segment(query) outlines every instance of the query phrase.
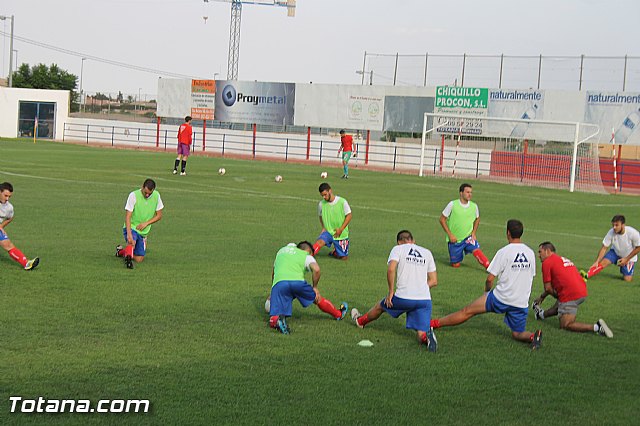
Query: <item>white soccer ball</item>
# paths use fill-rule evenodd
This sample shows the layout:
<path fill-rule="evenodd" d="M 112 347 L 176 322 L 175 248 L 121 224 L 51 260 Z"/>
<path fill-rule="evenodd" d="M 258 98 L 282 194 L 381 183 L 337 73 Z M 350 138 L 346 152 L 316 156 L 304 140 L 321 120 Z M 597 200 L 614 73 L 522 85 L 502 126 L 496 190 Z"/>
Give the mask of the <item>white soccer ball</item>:
<path fill-rule="evenodd" d="M 322 172 L 320 176 L 324 179 L 328 177 L 328 173 L 325 171 L 326 172 Z"/>
<path fill-rule="evenodd" d="M 276 175 L 278 176 L 275 176 L 275 182 L 279 182 L 278 183 L 282 181 L 283 179 L 284 178 L 280 175 Z"/>
<path fill-rule="evenodd" d="M 270 313 L 270 298 L 267 298 L 265 302 L 265 303 L 264 307 L 266 312 L 269 313 Z"/>
<path fill-rule="evenodd" d="M 223 175 L 225 175 L 226 171 L 226 169 L 224 168 L 219 168 L 218 173 L 218 174 L 222 176 Z"/>

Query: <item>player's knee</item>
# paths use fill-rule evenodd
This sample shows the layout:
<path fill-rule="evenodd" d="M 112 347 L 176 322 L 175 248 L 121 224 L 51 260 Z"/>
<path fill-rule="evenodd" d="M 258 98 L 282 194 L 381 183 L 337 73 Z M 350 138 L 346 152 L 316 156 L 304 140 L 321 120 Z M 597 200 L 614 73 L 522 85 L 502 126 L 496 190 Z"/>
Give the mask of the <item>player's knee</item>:
<path fill-rule="evenodd" d="M 623 277 L 624 281 L 629 282 L 631 282 L 633 277 L 634 276 L 628 275 L 624 276 Z"/>
<path fill-rule="evenodd" d="M 144 256 L 138 256 L 134 255 L 132 259 L 138 263 L 142 263 L 144 259 Z"/>

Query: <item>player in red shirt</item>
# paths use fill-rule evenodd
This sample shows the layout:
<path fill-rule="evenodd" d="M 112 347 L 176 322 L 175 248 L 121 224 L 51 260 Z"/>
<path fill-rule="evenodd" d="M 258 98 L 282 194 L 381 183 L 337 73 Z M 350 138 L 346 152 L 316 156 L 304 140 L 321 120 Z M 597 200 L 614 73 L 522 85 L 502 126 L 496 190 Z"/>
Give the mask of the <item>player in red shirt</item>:
<path fill-rule="evenodd" d="M 353 139 L 351 135 L 346 134 L 346 132 L 344 129 L 340 131 L 341 139 L 341 145 L 338 151 L 338 157 L 342 153 L 343 174 L 342 178 L 348 179 L 348 164 L 351 156 L 356 157 L 357 153 L 354 149 Z"/>
<path fill-rule="evenodd" d="M 613 334 L 603 319 L 599 319 L 595 324 L 591 324 L 576 322 L 577 307 L 586 300 L 587 296 L 586 284 L 575 265 L 568 259 L 557 255 L 555 247 L 551 242 L 544 242 L 539 245 L 538 253 L 542 264 L 544 291 L 532 304 L 536 320 L 543 320 L 548 317 L 559 315 L 560 328 L 575 332 L 594 332 L 612 338 Z M 549 309 L 543 310 L 540 305 L 549 294 L 557 299 L 556 303 Z"/>
<path fill-rule="evenodd" d="M 178 173 L 177 169 L 181 161 L 181 176 L 186 176 L 186 163 L 190 152 L 190 148 L 192 141 L 192 127 L 190 123 L 193 118 L 189 116 L 185 116 L 185 122 L 179 127 L 177 138 L 178 138 L 177 157 L 174 164 L 173 175 Z"/>

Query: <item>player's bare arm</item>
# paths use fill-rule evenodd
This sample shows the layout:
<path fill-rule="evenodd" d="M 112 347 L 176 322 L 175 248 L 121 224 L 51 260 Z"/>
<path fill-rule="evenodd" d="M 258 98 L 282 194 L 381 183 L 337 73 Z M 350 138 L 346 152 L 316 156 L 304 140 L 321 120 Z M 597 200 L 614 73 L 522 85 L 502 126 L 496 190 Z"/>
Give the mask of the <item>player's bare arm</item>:
<path fill-rule="evenodd" d="M 162 210 L 159 210 L 154 214 L 153 218 L 146 222 L 143 222 L 136 226 L 136 228 L 139 232 L 143 230 L 150 225 L 157 222 L 162 219 Z"/>
<path fill-rule="evenodd" d="M 427 284 L 429 287 L 430 288 L 437 286 L 437 272 L 433 271 L 435 272 L 428 272 L 427 275 Z"/>
<path fill-rule="evenodd" d="M 132 212 L 127 210 L 125 216 L 125 224 L 127 235 L 127 243 L 130 245 L 134 245 L 135 243 L 133 239 L 131 225 Z"/>
<path fill-rule="evenodd" d="M 600 250 L 595 261 L 592 266 L 593 267 L 597 266 L 603 259 L 605 255 L 609 248 L 608 246 L 603 245 Z"/>
<path fill-rule="evenodd" d="M 345 219 L 341 227 L 336 229 L 335 234 L 334 232 L 334 237 L 339 237 L 341 234 L 351 221 L 352 215 L 351 213 L 350 213 L 345 216 Z"/>
<path fill-rule="evenodd" d="M 447 218 L 447 217 L 441 214 L 439 221 L 446 234 L 447 234 L 451 243 L 456 243 L 457 241 L 456 237 L 453 235 L 448 226 L 446 222 Z"/>
<path fill-rule="evenodd" d="M 385 299 L 385 305 L 389 308 L 393 307 L 392 299 L 394 294 L 394 287 L 398 262 L 394 260 L 389 262 L 387 271 L 388 293 L 387 297 Z"/>
<path fill-rule="evenodd" d="M 480 217 L 477 217 L 474 222 L 473 225 L 472 233 L 471 235 L 474 240 L 477 240 L 476 233 L 477 235 L 477 230 L 479 226 L 480 221 Z"/>
<path fill-rule="evenodd" d="M 496 277 L 496 276 L 492 274 L 488 274 L 487 278 L 485 282 L 485 292 L 489 292 L 492 289 L 494 281 Z"/>
<path fill-rule="evenodd" d="M 634 249 L 629 255 L 624 257 L 619 260 L 618 265 L 619 266 L 626 266 L 627 264 L 630 260 L 631 259 L 640 252 L 640 246 L 636 247 Z"/>
<path fill-rule="evenodd" d="M 321 273 L 319 266 L 317 263 L 313 262 L 309 266 L 312 272 L 312 284 L 315 290 L 317 287 L 320 279 Z"/>

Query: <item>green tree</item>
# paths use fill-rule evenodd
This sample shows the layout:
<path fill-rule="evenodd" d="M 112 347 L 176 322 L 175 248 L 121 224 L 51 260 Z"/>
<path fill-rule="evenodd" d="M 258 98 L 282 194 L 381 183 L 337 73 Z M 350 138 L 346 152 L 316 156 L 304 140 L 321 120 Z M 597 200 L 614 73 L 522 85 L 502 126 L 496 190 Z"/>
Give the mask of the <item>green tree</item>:
<path fill-rule="evenodd" d="M 35 65 L 31 67 L 24 62 L 13 74 L 13 87 L 23 88 L 61 90 L 69 90 L 71 99 L 71 111 L 78 111 L 79 107 L 79 95 L 76 91 L 78 77 L 77 76 L 59 68 L 55 63 L 49 66 L 42 64 Z"/>

